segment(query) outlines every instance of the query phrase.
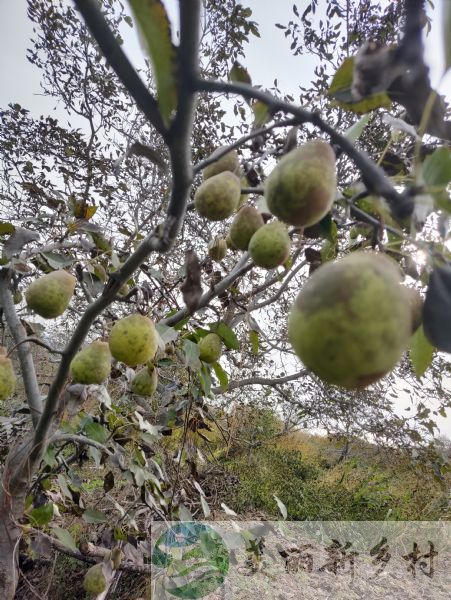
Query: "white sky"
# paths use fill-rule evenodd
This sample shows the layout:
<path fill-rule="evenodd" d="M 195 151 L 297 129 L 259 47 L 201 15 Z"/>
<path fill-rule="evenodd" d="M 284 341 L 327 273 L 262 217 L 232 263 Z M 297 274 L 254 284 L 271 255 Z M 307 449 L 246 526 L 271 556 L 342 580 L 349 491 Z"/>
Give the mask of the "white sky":
<path fill-rule="evenodd" d="M 280 89 L 297 97 L 299 93 L 298 86 L 308 84 L 311 78 L 315 64 L 315 58 L 306 56 L 294 57 L 289 48 L 289 43 L 280 29 L 275 28 L 275 22 L 286 24 L 293 16 L 293 0 L 243 0 L 242 4 L 253 9 L 253 19 L 259 24 L 261 39 L 251 37 L 251 41 L 246 50 L 246 58 L 244 62 L 250 73 L 255 84 L 271 87 L 276 76 Z M 2 84 L 0 88 L 0 109 L 11 102 L 17 102 L 30 110 L 35 117 L 41 114 L 54 114 L 62 121 L 67 121 L 64 113 L 58 107 L 54 113 L 55 101 L 43 96 L 40 91 L 40 72 L 26 60 L 26 50 L 33 34 L 31 25 L 26 14 L 26 0 L 0 0 L 0 72 Z M 442 3 L 450 0 L 436 0 L 436 11 L 432 13 L 433 21 L 431 34 L 425 39 L 426 58 L 431 70 L 431 79 L 434 86 L 439 86 L 437 90 L 451 101 L 451 68 L 443 78 L 444 65 L 442 40 L 441 13 Z M 124 26 L 125 49 L 131 60 L 138 66 L 142 66 L 142 52 L 134 30 Z M 166 0 L 166 4 L 175 31 L 178 26 L 177 12 L 178 0 Z M 437 417 L 441 432 L 451 437 L 451 420 Z M 398 404 L 400 410 L 410 404 L 409 396 L 401 393 Z M 71 116 L 71 123 L 75 125 L 76 119 Z M 297 5 L 302 7 L 302 1 L 298 0 Z M 320 4 L 326 0 L 320 0 Z"/>

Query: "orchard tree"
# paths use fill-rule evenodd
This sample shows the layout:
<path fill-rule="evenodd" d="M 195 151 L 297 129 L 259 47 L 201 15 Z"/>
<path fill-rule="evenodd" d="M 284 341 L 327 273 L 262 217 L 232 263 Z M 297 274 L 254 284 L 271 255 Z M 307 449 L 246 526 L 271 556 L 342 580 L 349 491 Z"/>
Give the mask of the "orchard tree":
<path fill-rule="evenodd" d="M 437 415 L 450 405 L 444 377 L 449 368 L 440 351 L 451 352 L 449 234 L 450 126 L 444 101 L 432 90 L 423 56 L 422 30 L 428 27 L 422 0 L 386 4 L 327 0 L 325 17 L 318 18 L 319 1 L 293 7 L 293 21 L 276 24 L 297 57 L 310 52 L 319 58 L 314 81 L 301 87 L 298 100 L 278 90 L 277 75 L 270 91 L 253 84 L 246 65 L 245 43 L 260 33 L 249 9 L 233 0 L 179 1 L 180 31 L 175 37 L 161 0 L 130 0 L 127 8 L 114 0 L 28 1 L 28 14 L 37 29 L 27 58 L 41 71 L 43 92 L 56 101 L 68 120 L 35 116 L 15 103 L 3 110 L 0 137 L 2 157 L 0 302 L 4 327 L 0 372 L 0 398 L 6 402 L 22 381 L 30 420 L 4 459 L 0 500 L 0 589 L 4 598 L 13 599 L 18 581 L 19 546 L 37 552 L 50 545 L 88 563 L 101 560 L 88 571 L 84 586 L 102 595 L 117 569 L 146 572 L 150 549 L 146 536 L 152 518 L 186 518 L 211 512 L 198 479 L 199 441 L 230 405 L 269 405 L 284 417 L 286 426 L 320 427 L 346 440 L 363 435 L 387 446 L 429 451 L 437 477 L 443 477 L 444 465 L 430 447 Z M 106 522 L 106 514 L 84 503 L 73 465 L 89 460 L 106 470 L 103 489 L 107 495 L 120 477 L 129 483 L 133 500 L 127 509 L 113 501 L 117 515 L 103 547 L 77 547 L 69 531 L 58 526 L 58 507 L 91 523 Z M 124 28 L 138 26 L 147 52 L 146 68 L 138 74 L 122 51 Z M 160 440 L 178 429 L 182 431 L 177 468 L 169 475 L 153 457 Z M 407 384 L 418 410 L 411 418 L 396 416 L 393 401 Z M 182 466 L 196 499 L 189 507 L 181 480 Z M 46 364 L 45 381 L 37 367 Z"/>

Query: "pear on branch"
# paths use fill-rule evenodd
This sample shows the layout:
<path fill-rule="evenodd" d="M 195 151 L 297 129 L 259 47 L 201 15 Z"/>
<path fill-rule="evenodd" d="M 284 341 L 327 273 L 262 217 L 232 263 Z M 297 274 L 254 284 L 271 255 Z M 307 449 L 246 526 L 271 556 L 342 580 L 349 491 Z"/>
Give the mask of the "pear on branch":
<path fill-rule="evenodd" d="M 57 270 L 42 276 L 32 282 L 26 291 L 26 300 L 28 308 L 32 310 L 45 319 L 55 318 L 61 315 L 67 308 L 74 292 L 76 282 L 76 278 L 69 273 L 63 270 Z"/>
<path fill-rule="evenodd" d="M 255 264 L 260 267 L 268 269 L 272 269 L 283 264 L 289 256 L 291 247 L 291 241 L 286 228 L 284 224 L 278 221 L 265 224 L 255 232 L 250 241 L 248 250 Z"/>
<path fill-rule="evenodd" d="M 410 310 L 406 310 L 406 290 L 401 284 L 401 273 L 397 264 L 385 255 L 372 252 L 354 252 L 346 257 L 319 267 L 307 281 L 301 290 L 291 310 L 288 327 L 289 338 L 297 355 L 305 365 L 325 382 L 349 389 L 363 388 L 378 380 L 393 369 L 400 359 L 406 347 L 412 331 L 412 315 Z"/>
<path fill-rule="evenodd" d="M 141 396 L 152 396 L 156 390 L 158 382 L 158 372 L 154 365 L 150 364 L 136 373 L 131 382 L 131 389 L 134 394 Z"/>
<path fill-rule="evenodd" d="M 319 139 L 310 141 L 302 146 L 291 151 L 282 158 L 265 181 L 265 197 L 271 213 L 286 223 L 296 226 L 309 227 L 319 222 L 330 210 L 336 194 L 336 174 L 335 155 L 330 145 L 324 141 Z"/>
<path fill-rule="evenodd" d="M 250 240 L 257 230 L 265 224 L 262 216 L 252 205 L 247 205 L 240 209 L 233 221 L 229 231 L 230 238 L 234 246 L 240 250 L 246 251 L 248 248 Z"/>
<path fill-rule="evenodd" d="M 154 358 L 158 345 L 158 336 L 154 324 L 148 317 L 138 314 L 132 314 L 116 322 L 112 328 L 109 338 L 109 345 L 111 353 L 115 359 L 122 362 L 132 367 L 145 363 Z"/>
<path fill-rule="evenodd" d="M 234 213 L 238 206 L 241 194 L 241 186 L 240 179 L 228 170 L 211 177 L 202 183 L 197 190 L 194 197 L 194 201 L 196 209 L 200 216 L 204 217 L 211 221 L 220 221 L 226 219 Z"/>
<path fill-rule="evenodd" d="M 221 346 L 222 344 L 220 336 L 214 333 L 210 333 L 200 340 L 199 345 L 199 349 L 200 353 L 199 358 L 203 361 L 210 364 L 214 363 L 218 361 L 221 355 Z"/>
<path fill-rule="evenodd" d="M 213 176 L 225 171 L 229 171 L 238 174 L 240 169 L 240 165 L 237 152 L 233 149 L 226 153 L 220 158 L 206 167 L 203 171 L 204 180 L 206 180 Z M 222 146 L 216 149 L 207 159 L 213 158 L 222 152 L 228 147 Z"/>
<path fill-rule="evenodd" d="M 72 378 L 75 383 L 86 384 L 101 384 L 109 377 L 111 370 L 111 355 L 108 343 L 98 340 L 93 342 L 79 352 L 72 361 L 70 367 L 70 373 Z"/>
<path fill-rule="evenodd" d="M 13 393 L 15 389 L 16 381 L 16 376 L 13 367 L 11 359 L 6 357 L 6 349 L 0 346 L 0 400 L 4 400 L 10 397 Z"/>

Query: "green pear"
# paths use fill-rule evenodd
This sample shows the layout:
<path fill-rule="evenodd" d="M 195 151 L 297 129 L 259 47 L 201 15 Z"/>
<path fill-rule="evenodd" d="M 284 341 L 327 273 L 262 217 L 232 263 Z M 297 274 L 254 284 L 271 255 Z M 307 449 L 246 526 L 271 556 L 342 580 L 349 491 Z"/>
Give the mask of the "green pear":
<path fill-rule="evenodd" d="M 282 158 L 265 181 L 265 197 L 271 213 L 286 223 L 297 226 L 309 227 L 320 221 L 330 210 L 336 195 L 336 174 L 335 155 L 330 145 L 321 139 L 309 141 L 302 146 L 291 151 Z"/>
<path fill-rule="evenodd" d="M 16 382 L 16 378 L 11 359 L 6 357 L 6 349 L 0 346 L 0 400 L 4 400 L 10 397 L 13 393 L 15 389 Z"/>
<path fill-rule="evenodd" d="M 202 183 L 197 190 L 194 197 L 194 201 L 197 212 L 203 217 L 212 221 L 220 221 L 225 219 L 232 215 L 238 206 L 240 198 L 240 181 L 238 177 L 229 171 L 225 171 L 211 177 Z"/>
<path fill-rule="evenodd" d="M 225 258 L 227 251 L 227 243 L 225 239 L 219 236 L 218 236 L 211 240 L 208 246 L 208 254 L 210 258 L 216 262 L 221 262 Z"/>
<path fill-rule="evenodd" d="M 262 215 L 253 206 L 247 205 L 241 208 L 235 217 L 230 228 L 230 238 L 235 247 L 241 250 L 246 251 L 248 248 L 250 240 L 256 231 L 265 224 Z"/>
<path fill-rule="evenodd" d="M 199 359 L 207 363 L 214 363 L 218 361 L 221 355 L 221 337 L 214 333 L 210 333 L 200 340 L 199 345 L 200 354 Z"/>
<path fill-rule="evenodd" d="M 74 382 L 84 384 L 101 384 L 109 377 L 111 369 L 111 355 L 108 343 L 98 340 L 93 342 L 79 352 L 72 361 L 70 367 L 70 373 Z"/>
<path fill-rule="evenodd" d="M 281 265 L 286 261 L 290 253 L 291 241 L 286 228 L 281 222 L 275 221 L 264 225 L 256 231 L 250 240 L 248 250 L 255 264 L 260 267 L 271 269 Z"/>
<path fill-rule="evenodd" d="M 231 150 L 215 162 L 207 166 L 203 171 L 204 180 L 206 180 L 217 174 L 227 171 L 233 172 L 237 174 L 239 171 L 239 160 L 237 152 L 235 150 Z M 226 146 L 221 146 L 214 151 L 208 158 L 212 158 L 216 156 L 226 148 Z"/>
<path fill-rule="evenodd" d="M 42 317 L 50 319 L 60 316 L 67 308 L 72 297 L 75 288 L 76 280 L 74 276 L 63 270 L 58 270 L 42 276 L 31 283 L 26 292 L 26 300 L 28 308 L 32 310 Z"/>
<path fill-rule="evenodd" d="M 105 576 L 103 572 L 102 563 L 98 563 L 90 567 L 85 574 L 83 582 L 83 587 L 87 593 L 93 596 L 97 596 L 105 591 L 107 583 Z"/>
<path fill-rule="evenodd" d="M 401 273 L 396 262 L 382 254 L 358 251 L 334 262 L 327 263 L 318 268 L 303 286 L 293 306 L 289 317 L 288 330 L 290 341 L 297 355 L 305 365 L 325 382 L 349 389 L 363 388 L 378 380 L 394 368 L 400 359 L 407 345 L 411 332 L 412 320 L 411 311 L 407 310 L 405 290 L 401 284 Z"/>
<path fill-rule="evenodd" d="M 138 314 L 132 314 L 116 322 L 112 328 L 109 338 L 109 345 L 111 353 L 115 359 L 124 363 L 132 367 L 145 363 L 154 358 L 158 345 L 158 336 L 154 324 L 148 317 Z"/>
<path fill-rule="evenodd" d="M 136 373 L 131 383 L 131 388 L 133 393 L 140 396 L 152 396 L 155 392 L 157 387 L 158 381 L 158 373 L 156 367 L 155 369 L 153 365 L 145 367 Z"/>

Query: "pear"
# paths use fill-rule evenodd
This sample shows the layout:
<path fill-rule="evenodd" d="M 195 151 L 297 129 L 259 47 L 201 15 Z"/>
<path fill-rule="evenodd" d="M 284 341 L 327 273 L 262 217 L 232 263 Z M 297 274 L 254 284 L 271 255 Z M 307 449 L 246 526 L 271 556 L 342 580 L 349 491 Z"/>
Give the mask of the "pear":
<path fill-rule="evenodd" d="M 84 384 L 101 384 L 109 377 L 111 369 L 111 354 L 109 348 L 108 343 L 98 340 L 93 342 L 79 352 L 72 361 L 70 367 L 70 373 L 74 382 Z"/>
<path fill-rule="evenodd" d="M 202 183 L 197 190 L 194 197 L 194 201 L 197 212 L 202 216 L 212 221 L 221 221 L 231 216 L 238 206 L 240 198 L 240 192 L 241 188 L 239 178 L 228 170 L 211 177 Z"/>
<path fill-rule="evenodd" d="M 278 163 L 266 180 L 265 185 L 265 197 L 271 213 L 286 223 L 297 226 L 309 227 L 319 222 L 330 210 L 336 195 L 336 174 L 335 155 L 330 145 L 319 139 L 310 141 L 286 154 Z"/>
<path fill-rule="evenodd" d="M 26 292 L 26 300 L 28 308 L 32 310 L 42 317 L 50 319 L 60 316 L 67 308 L 72 297 L 75 288 L 76 280 L 74 276 L 63 270 L 58 270 L 42 276 L 31 283 Z"/>
<path fill-rule="evenodd" d="M 234 246 L 240 250 L 246 251 L 248 248 L 250 240 L 255 232 L 265 224 L 262 215 L 253 206 L 247 205 L 239 210 L 232 223 L 230 230 L 230 237 Z"/>
<path fill-rule="evenodd" d="M 107 584 L 105 576 L 103 572 L 102 563 L 98 563 L 90 567 L 85 574 L 83 584 L 85 591 L 89 594 L 93 596 L 97 596 L 103 592 L 106 588 L 106 584 Z"/>
<path fill-rule="evenodd" d="M 286 261 L 290 253 L 291 241 L 286 228 L 281 222 L 275 221 L 264 225 L 255 232 L 250 241 L 248 250 L 255 264 L 260 267 L 271 269 L 281 265 Z"/>
<path fill-rule="evenodd" d="M 208 254 L 213 261 L 217 262 L 221 262 L 225 258 L 227 251 L 227 243 L 225 239 L 219 236 L 217 236 L 209 243 L 208 248 Z"/>
<path fill-rule="evenodd" d="M 153 323 L 148 317 L 138 314 L 132 314 L 116 322 L 112 328 L 109 338 L 109 345 L 111 353 L 115 359 L 124 363 L 129 366 L 134 367 L 140 364 L 144 364 L 154 357 L 158 346 L 158 335 Z"/>
<path fill-rule="evenodd" d="M 11 359 L 6 357 L 6 349 L 0 346 L 0 400 L 4 400 L 10 397 L 13 393 L 15 389 L 16 378 Z"/>
<path fill-rule="evenodd" d="M 412 326 L 411 330 L 413 334 L 419 327 L 422 323 L 422 319 L 423 301 L 422 296 L 417 289 L 404 286 L 403 288 L 405 292 L 406 298 L 411 310 L 412 322 L 411 320 Z"/>
<path fill-rule="evenodd" d="M 203 174 L 204 180 L 206 180 L 217 174 L 227 171 L 238 173 L 239 171 L 239 160 L 237 152 L 235 150 L 231 150 L 215 162 L 205 167 Z M 212 158 L 216 156 L 226 148 L 226 146 L 221 146 L 214 151 L 208 158 Z"/>
<path fill-rule="evenodd" d="M 210 333 L 200 340 L 199 345 L 200 354 L 199 359 L 207 363 L 214 363 L 218 361 L 221 355 L 221 337 L 214 333 Z"/>
<path fill-rule="evenodd" d="M 392 370 L 400 359 L 411 335 L 412 320 L 411 311 L 407 310 L 405 289 L 401 284 L 401 275 L 397 263 L 386 256 L 373 252 L 355 252 L 342 259 L 324 264 L 313 273 L 301 290 L 293 306 L 289 317 L 288 330 L 290 341 L 297 355 L 305 365 L 325 382 L 349 389 L 361 389 L 376 381 Z"/>
<path fill-rule="evenodd" d="M 157 369 L 152 365 L 150 365 L 145 367 L 135 374 L 131 383 L 131 388 L 133 393 L 140 396 L 152 396 L 156 390 L 158 382 L 158 374 Z"/>

